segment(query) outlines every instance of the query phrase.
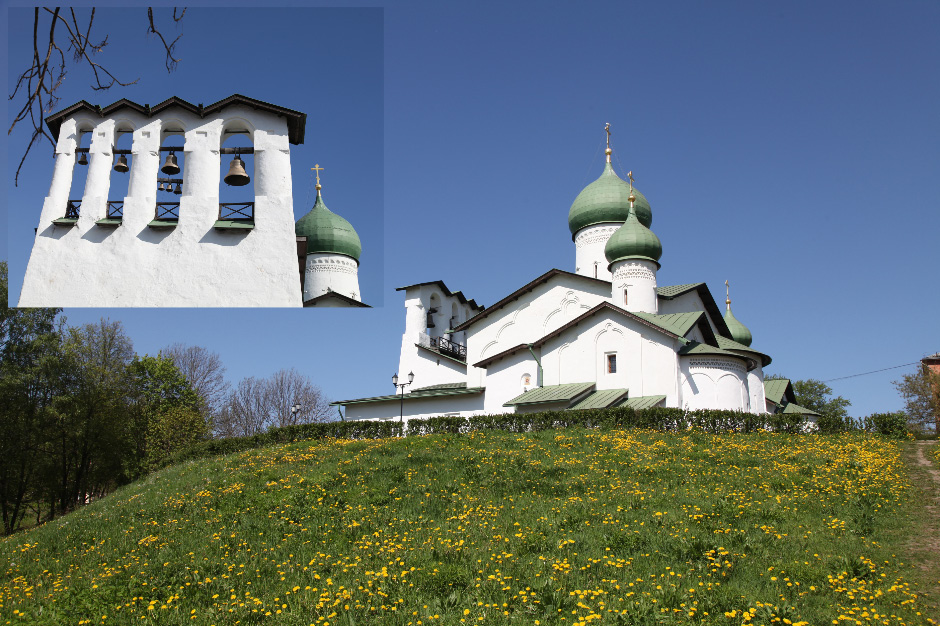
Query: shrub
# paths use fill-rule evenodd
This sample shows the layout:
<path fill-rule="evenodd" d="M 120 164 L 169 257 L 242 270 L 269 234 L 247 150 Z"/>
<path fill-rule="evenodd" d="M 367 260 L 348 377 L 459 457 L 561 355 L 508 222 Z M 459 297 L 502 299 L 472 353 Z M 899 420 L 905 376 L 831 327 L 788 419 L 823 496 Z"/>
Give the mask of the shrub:
<path fill-rule="evenodd" d="M 891 438 L 902 439 L 910 438 L 907 428 L 907 417 L 905 413 L 898 411 L 899 412 L 876 413 L 866 417 L 863 420 L 863 427 L 866 431 L 887 436 Z"/>

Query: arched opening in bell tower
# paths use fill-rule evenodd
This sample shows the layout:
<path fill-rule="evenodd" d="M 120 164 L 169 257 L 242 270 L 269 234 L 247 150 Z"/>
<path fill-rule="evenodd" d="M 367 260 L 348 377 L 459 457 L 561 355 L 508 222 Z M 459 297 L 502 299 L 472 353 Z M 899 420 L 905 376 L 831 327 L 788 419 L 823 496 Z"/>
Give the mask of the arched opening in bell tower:
<path fill-rule="evenodd" d="M 87 182 L 90 157 L 89 150 L 93 132 L 93 125 L 89 122 L 78 122 L 75 133 L 76 139 L 75 160 L 72 173 L 70 189 L 65 210 L 64 218 L 68 220 L 77 220 L 80 214 L 82 202 Z"/>
<path fill-rule="evenodd" d="M 105 223 L 123 220 L 125 199 L 128 195 L 130 187 L 130 180 L 133 163 L 132 149 L 134 128 L 129 122 L 121 120 L 115 126 L 115 136 L 113 150 L 113 161 L 110 176 L 110 183 L 106 206 Z"/>
<path fill-rule="evenodd" d="M 254 147 L 252 139 L 253 130 L 246 120 L 234 119 L 224 125 L 221 138 L 219 209 L 218 221 L 236 221 L 253 222 L 255 205 L 255 180 L 256 176 Z"/>
<path fill-rule="evenodd" d="M 183 187 L 185 162 L 184 146 L 185 136 L 185 129 L 179 121 L 169 120 L 165 122 L 161 133 L 160 166 L 157 174 L 156 203 L 154 221 L 173 223 L 179 220 L 180 198 L 184 191 Z"/>

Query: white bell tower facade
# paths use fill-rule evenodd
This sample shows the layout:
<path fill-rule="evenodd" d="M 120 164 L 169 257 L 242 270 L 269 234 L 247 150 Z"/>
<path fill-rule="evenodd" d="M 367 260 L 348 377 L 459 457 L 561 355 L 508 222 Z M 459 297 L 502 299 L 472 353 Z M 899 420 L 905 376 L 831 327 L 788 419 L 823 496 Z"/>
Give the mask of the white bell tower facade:
<path fill-rule="evenodd" d="M 290 145 L 303 143 L 305 114 L 235 94 L 211 106 L 195 105 L 175 97 L 153 107 L 123 100 L 102 109 L 82 101 L 47 118 L 46 123 L 57 141 L 55 166 L 49 192 L 43 204 L 18 306 L 26 307 L 191 307 L 302 306 L 298 283 L 291 182 Z M 220 203 L 221 162 L 251 153 L 254 165 L 235 185 L 253 181 L 253 194 L 238 203 Z M 224 139 L 235 133 L 249 137 L 251 148 L 223 148 Z M 112 177 L 129 175 L 126 196 L 112 197 Z M 74 177 L 86 176 L 82 197 L 68 197 Z M 131 149 L 116 150 L 118 136 L 132 134 Z M 84 133 L 92 134 L 88 149 L 79 148 Z M 182 167 L 171 164 L 180 156 Z"/>

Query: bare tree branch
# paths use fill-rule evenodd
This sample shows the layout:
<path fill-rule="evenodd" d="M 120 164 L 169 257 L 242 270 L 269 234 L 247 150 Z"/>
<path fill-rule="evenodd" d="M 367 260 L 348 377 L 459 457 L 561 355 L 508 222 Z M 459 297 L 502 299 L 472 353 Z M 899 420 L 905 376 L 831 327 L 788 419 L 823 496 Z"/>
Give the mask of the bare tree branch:
<path fill-rule="evenodd" d="M 180 59 L 173 57 L 173 51 L 182 34 L 178 35 L 169 45 L 162 33 L 156 27 L 154 23 L 153 12 L 152 7 L 148 9 L 149 27 L 148 34 L 156 34 L 162 42 L 166 52 L 166 65 L 168 72 L 172 72 L 176 67 Z M 177 18 L 176 8 L 174 6 L 173 18 L 175 23 L 179 23 L 185 14 L 186 8 L 184 8 Z"/>
<path fill-rule="evenodd" d="M 45 55 L 40 54 L 39 31 L 41 20 L 40 7 L 34 7 L 33 52 L 31 65 L 19 75 L 9 100 L 13 100 L 19 96 L 25 99 L 8 130 L 9 136 L 19 123 L 29 120 L 33 129 L 29 141 L 16 170 L 15 182 L 18 186 L 18 176 L 28 155 L 38 140 L 45 138 L 54 150 L 55 142 L 44 126 L 44 116 L 56 109 L 60 99 L 56 93 L 63 83 L 67 73 L 67 65 L 63 48 L 71 51 L 73 63 L 86 66 L 92 71 L 93 77 L 91 88 L 96 91 L 103 91 L 115 86 L 126 86 L 134 84 L 140 79 L 124 82 L 92 57 L 104 50 L 108 43 L 108 35 L 98 42 L 91 40 L 96 10 L 92 8 L 85 25 L 74 10 L 70 8 L 68 18 L 63 15 L 60 8 L 42 8 L 50 18 L 48 41 L 44 41 Z M 168 44 L 160 30 L 156 27 L 152 8 L 148 8 L 148 33 L 156 34 L 160 39 L 166 52 L 166 66 L 168 71 L 174 70 L 180 60 L 174 56 L 174 49 L 182 34 Z M 178 27 L 186 11 L 173 8 L 172 19 Z M 68 35 L 56 31 L 60 24 Z M 66 40 L 64 46 L 59 43 L 62 39 Z"/>

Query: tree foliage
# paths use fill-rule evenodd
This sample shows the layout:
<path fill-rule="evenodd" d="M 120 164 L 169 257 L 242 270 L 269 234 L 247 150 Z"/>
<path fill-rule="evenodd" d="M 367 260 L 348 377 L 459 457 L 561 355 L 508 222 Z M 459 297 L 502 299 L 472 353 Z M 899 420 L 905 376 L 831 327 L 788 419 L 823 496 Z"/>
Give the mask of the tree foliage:
<path fill-rule="evenodd" d="M 798 405 L 816 412 L 823 416 L 844 419 L 848 417 L 847 409 L 851 405 L 850 401 L 840 396 L 833 396 L 833 389 L 821 381 L 814 379 L 792 381 L 795 397 L 795 401 Z"/>
<path fill-rule="evenodd" d="M 936 433 L 940 433 L 940 373 L 933 372 L 923 363 L 915 374 L 908 374 L 893 383 L 904 401 L 908 424 L 913 427 L 921 430 L 932 426 Z"/>
<path fill-rule="evenodd" d="M 243 379 L 232 392 L 216 423 L 216 435 L 227 437 L 241 437 L 250 436 L 263 432 L 268 428 L 329 421 L 332 416 L 329 402 L 320 389 L 307 377 L 292 369 L 278 371 L 269 378 L 261 379 L 250 377 Z"/>

